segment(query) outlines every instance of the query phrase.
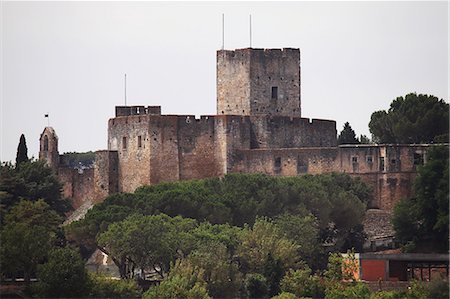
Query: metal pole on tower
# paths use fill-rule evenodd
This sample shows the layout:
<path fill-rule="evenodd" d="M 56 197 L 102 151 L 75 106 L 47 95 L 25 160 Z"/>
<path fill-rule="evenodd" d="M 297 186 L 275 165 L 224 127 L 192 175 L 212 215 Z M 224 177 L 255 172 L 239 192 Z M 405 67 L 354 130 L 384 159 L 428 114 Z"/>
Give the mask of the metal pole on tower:
<path fill-rule="evenodd" d="M 127 98 L 126 83 L 127 85 L 126 76 L 127 76 L 125 72 L 124 79 L 124 92 L 125 106 L 127 106 Z"/>
<path fill-rule="evenodd" d="M 250 13 L 249 20 L 250 36 L 250 49 L 252 46 L 252 17 Z"/>
<path fill-rule="evenodd" d="M 224 14 L 222 14 L 222 50 L 224 50 Z"/>

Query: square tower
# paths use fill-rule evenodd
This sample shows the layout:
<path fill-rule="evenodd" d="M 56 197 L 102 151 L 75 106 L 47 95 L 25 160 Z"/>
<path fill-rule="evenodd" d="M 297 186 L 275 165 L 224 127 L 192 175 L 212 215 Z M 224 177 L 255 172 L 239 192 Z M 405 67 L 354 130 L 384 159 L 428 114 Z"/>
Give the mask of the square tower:
<path fill-rule="evenodd" d="M 260 49 L 247 48 L 234 50 L 217 50 L 217 114 L 248 115 L 273 115 L 297 117 L 301 117 L 300 70 L 300 50 L 292 48 L 276 49 Z"/>

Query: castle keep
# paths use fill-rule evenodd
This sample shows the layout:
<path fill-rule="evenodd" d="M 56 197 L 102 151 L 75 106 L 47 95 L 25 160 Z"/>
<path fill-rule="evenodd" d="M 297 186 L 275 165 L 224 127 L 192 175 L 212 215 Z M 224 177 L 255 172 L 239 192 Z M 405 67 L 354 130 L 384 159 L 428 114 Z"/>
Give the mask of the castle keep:
<path fill-rule="evenodd" d="M 353 145 L 337 146 L 336 121 L 301 118 L 300 49 L 258 49 L 248 48 L 231 51 L 223 50 L 217 52 L 217 115 L 196 117 L 192 115 L 162 115 L 160 106 L 117 106 L 115 116 L 108 121 L 108 150 L 97 151 L 93 168 L 77 170 L 64 165 L 64 156 L 59 156 L 57 146 L 58 139 L 54 130 L 47 126 L 41 136 L 40 159 L 46 160 L 48 165 L 56 169 L 64 185 L 64 196 L 74 198 L 74 209 L 88 203 L 100 202 L 109 194 L 117 192 L 132 192 L 139 186 L 166 182 L 222 176 L 230 172 L 253 173 L 263 173 L 274 175 L 291 176 L 329 172 L 343 172 L 360 177 L 373 188 L 374 198 L 370 207 L 390 210 L 398 200 L 411 195 L 417 165 L 424 163 L 428 145 Z"/>

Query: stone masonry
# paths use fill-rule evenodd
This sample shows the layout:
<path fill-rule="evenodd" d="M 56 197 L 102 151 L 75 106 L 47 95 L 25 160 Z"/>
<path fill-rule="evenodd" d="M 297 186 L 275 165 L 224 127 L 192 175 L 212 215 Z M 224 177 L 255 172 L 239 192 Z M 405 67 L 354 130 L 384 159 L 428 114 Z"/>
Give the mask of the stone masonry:
<path fill-rule="evenodd" d="M 161 115 L 161 106 L 117 106 L 115 117 L 108 121 L 108 149 L 96 152 L 94 167 L 83 171 L 70 169 L 61 164 L 57 146 L 58 139 L 53 128 L 46 127 L 41 136 L 41 148 L 39 156 L 55 169 L 64 184 L 64 195 L 74 199 L 74 207 L 102 201 L 107 195 L 117 192 L 132 192 L 139 186 L 173 181 L 217 177 L 233 172 L 291 176 L 332 172 L 344 172 L 360 178 L 372 187 L 374 197 L 369 207 L 390 210 L 396 202 L 412 194 L 412 186 L 416 173 L 416 167 L 426 162 L 426 152 L 430 145 L 353 145 L 337 146 L 336 121 L 301 118 L 300 75 L 300 49 L 256 49 L 248 48 L 231 51 L 217 51 L 217 115 L 196 117 L 192 115 Z"/>

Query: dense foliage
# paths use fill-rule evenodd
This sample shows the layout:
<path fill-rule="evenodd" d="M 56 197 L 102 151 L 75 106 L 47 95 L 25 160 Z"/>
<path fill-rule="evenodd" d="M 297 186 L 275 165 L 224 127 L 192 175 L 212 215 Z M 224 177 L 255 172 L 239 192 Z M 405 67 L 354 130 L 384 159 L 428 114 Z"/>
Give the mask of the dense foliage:
<path fill-rule="evenodd" d="M 337 140 L 338 144 L 359 144 L 360 142 L 356 136 L 355 132 L 351 127 L 348 121 L 344 125 L 343 129 L 340 133 Z"/>
<path fill-rule="evenodd" d="M 366 203 L 371 197 L 371 190 L 358 179 L 352 179 L 347 175 L 334 173 L 313 176 L 309 175 L 298 177 L 273 177 L 257 174 L 248 175 L 238 174 L 230 174 L 221 179 L 217 178 L 193 181 L 185 181 L 140 187 L 134 194 L 117 194 L 109 196 L 104 202 L 93 207 L 82 221 L 71 224 L 66 230 L 68 237 L 91 251 L 97 247 L 96 237 L 108 229 L 108 225 L 122 220 L 134 213 L 145 215 L 153 215 L 161 213 L 174 217 L 179 215 L 186 218 L 195 219 L 200 222 L 207 221 L 213 224 L 227 223 L 234 226 L 253 225 L 257 216 L 275 218 L 284 214 L 288 215 L 284 221 L 277 221 L 281 231 L 296 242 L 300 256 L 309 262 L 312 268 L 323 267 L 326 260 L 315 255 L 322 252 L 320 244 L 326 242 L 332 250 L 345 250 L 349 248 L 361 246 L 363 240 L 352 237 L 362 231 L 361 221 L 365 211 Z M 296 224 L 305 235 L 301 235 L 293 229 Z M 306 236 L 311 237 L 311 243 L 307 244 L 303 241 Z"/>
<path fill-rule="evenodd" d="M 393 222 L 397 237 L 403 243 L 409 245 L 407 248 L 412 249 L 417 246 L 423 250 L 430 249 L 439 250 L 444 252 L 448 252 L 449 218 L 449 155 L 448 148 L 443 146 L 437 146 L 430 149 L 427 156 L 427 163 L 418 170 L 418 174 L 414 186 L 415 194 L 413 198 L 402 200 L 395 208 Z"/>
<path fill-rule="evenodd" d="M 16 158 L 16 167 L 18 167 L 22 162 L 26 162 L 29 160 L 28 157 L 28 151 L 24 134 L 23 133 L 20 137 L 20 139 L 17 151 Z"/>
<path fill-rule="evenodd" d="M 36 201 L 42 199 L 53 209 L 62 215 L 70 209 L 70 203 L 68 199 L 63 199 L 61 195 L 62 185 L 51 168 L 47 167 L 43 161 L 30 161 L 26 162 L 22 162 L 19 167 L 14 168 L 11 164 L 0 164 L 0 194 L 1 208 L 3 213 L 7 211 L 14 205 L 18 203 L 22 199 L 32 201 Z"/>
<path fill-rule="evenodd" d="M 448 142 L 449 132 L 449 105 L 436 97 L 423 94 L 410 93 L 404 97 L 398 97 L 392 102 L 388 111 L 381 110 L 373 113 L 369 124 L 369 128 L 374 140 L 379 143 L 404 143 L 402 144 L 419 143 Z"/>

